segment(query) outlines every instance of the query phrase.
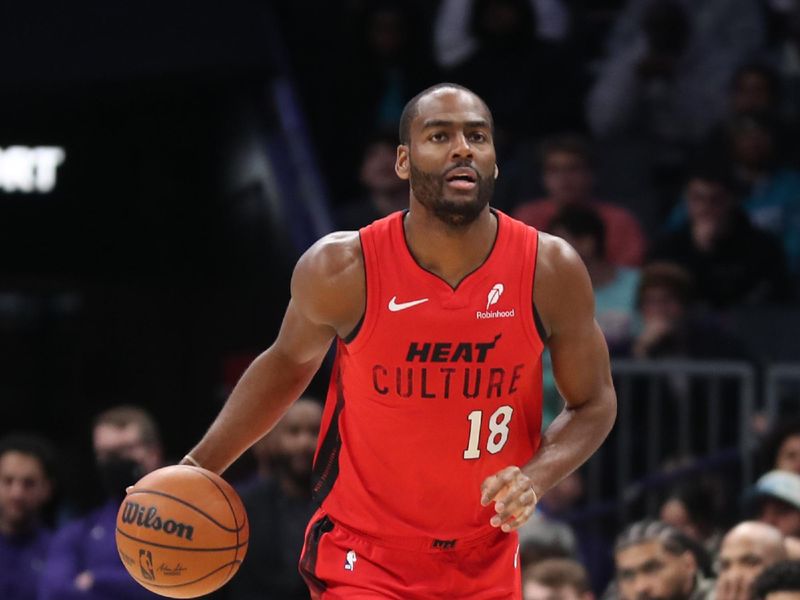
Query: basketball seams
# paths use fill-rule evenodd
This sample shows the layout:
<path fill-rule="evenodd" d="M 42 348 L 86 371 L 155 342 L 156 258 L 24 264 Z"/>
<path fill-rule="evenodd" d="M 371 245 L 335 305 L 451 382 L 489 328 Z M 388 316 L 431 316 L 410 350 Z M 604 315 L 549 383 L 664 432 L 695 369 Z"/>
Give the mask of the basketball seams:
<path fill-rule="evenodd" d="M 237 534 L 237 544 L 238 542 L 238 533 L 241 528 L 230 528 L 220 523 L 210 515 L 188 502 L 171 494 L 151 489 L 139 489 L 135 488 L 126 496 L 132 496 L 138 494 L 152 494 L 168 498 L 186 506 L 203 516 L 223 530 L 229 532 L 233 532 Z M 223 490 L 220 489 L 229 507 L 233 510 L 230 502 Z M 239 524 L 234 514 L 234 525 Z"/>
<path fill-rule="evenodd" d="M 215 548 L 198 548 L 182 546 L 175 546 L 157 543 L 149 540 L 136 537 L 124 531 L 117 527 L 116 532 L 125 537 L 133 541 L 152 546 L 167 549 L 183 551 L 200 552 L 211 552 L 235 550 L 236 549 L 248 545 L 249 539 L 240 543 L 237 535 L 237 545 Z"/>
<path fill-rule="evenodd" d="M 116 532 L 118 552 L 129 575 L 145 588 L 167 597 L 187 598 L 209 593 L 225 585 L 237 572 L 246 555 L 249 543 L 249 521 L 247 512 L 236 492 L 230 485 L 214 473 L 190 466 L 178 465 L 157 470 L 153 476 L 146 476 L 130 491 L 127 506 L 124 502 L 118 511 Z M 207 533 L 207 538 L 198 540 L 189 530 L 189 545 L 176 545 L 188 543 L 183 539 L 159 538 L 157 534 L 166 522 L 165 532 L 173 534 L 177 526 L 186 527 L 194 521 L 193 529 Z M 233 528 L 221 522 L 226 516 L 225 505 L 233 518 Z M 139 566 L 134 562 L 137 546 L 139 550 Z M 203 483 L 197 474 L 210 481 L 213 487 Z M 167 522 L 162 513 L 173 513 Z M 193 547 L 199 540 L 205 547 Z M 214 489 L 226 500 L 221 502 Z M 134 509 L 136 513 L 132 521 L 130 512 Z M 172 567 L 174 560 L 178 560 L 178 567 Z M 141 548 L 152 549 L 152 554 Z M 192 518 L 193 513 L 201 518 Z"/>
<path fill-rule="evenodd" d="M 236 543 L 234 559 L 230 564 L 230 570 L 225 580 L 226 582 L 230 579 L 234 572 L 234 565 L 242 562 L 238 560 L 239 538 L 239 532 L 240 528 L 238 524 L 236 513 L 225 491 L 217 482 L 201 471 L 198 471 L 201 475 L 210 481 L 220 492 L 225 499 L 231 512 L 234 521 L 236 538 Z M 242 524 L 242 528 L 246 521 L 246 517 Z"/>

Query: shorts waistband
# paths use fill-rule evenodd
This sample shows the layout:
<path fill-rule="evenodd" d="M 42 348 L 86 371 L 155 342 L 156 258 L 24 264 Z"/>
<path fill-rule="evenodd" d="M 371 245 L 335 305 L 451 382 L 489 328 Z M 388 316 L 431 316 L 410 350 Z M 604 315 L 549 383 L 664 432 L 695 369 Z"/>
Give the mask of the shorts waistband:
<path fill-rule="evenodd" d="M 354 528 L 328 516 L 334 525 L 356 536 L 365 538 L 375 545 L 385 547 L 423 552 L 432 552 L 455 551 L 484 544 L 489 540 L 496 539 L 501 535 L 506 536 L 511 535 L 491 527 L 482 529 L 471 535 L 448 539 L 440 539 L 432 537 L 399 537 L 382 534 L 378 536 Z"/>

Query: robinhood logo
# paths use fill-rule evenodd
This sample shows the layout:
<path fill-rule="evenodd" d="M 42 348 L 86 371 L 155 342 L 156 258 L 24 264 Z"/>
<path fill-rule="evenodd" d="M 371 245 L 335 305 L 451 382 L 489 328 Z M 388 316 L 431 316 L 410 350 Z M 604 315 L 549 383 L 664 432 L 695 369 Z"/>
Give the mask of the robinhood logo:
<path fill-rule="evenodd" d="M 191 541 L 193 534 L 193 526 L 170 519 L 163 520 L 155 507 L 147 507 L 131 501 L 126 501 L 122 517 L 123 523 L 136 525 L 157 531 L 164 531 L 164 533 L 177 536 Z"/>

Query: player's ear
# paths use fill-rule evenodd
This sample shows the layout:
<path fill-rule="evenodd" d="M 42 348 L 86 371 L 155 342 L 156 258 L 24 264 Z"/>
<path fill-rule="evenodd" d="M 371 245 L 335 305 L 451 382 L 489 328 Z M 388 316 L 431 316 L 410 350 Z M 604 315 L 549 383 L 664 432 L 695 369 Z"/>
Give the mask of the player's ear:
<path fill-rule="evenodd" d="M 402 144 L 397 147 L 397 155 L 395 167 L 395 170 L 399 178 L 408 181 L 410 173 L 409 152 L 409 146 Z"/>
<path fill-rule="evenodd" d="M 494 178 L 495 180 L 498 178 L 499 174 L 499 168 L 497 164 L 495 164 L 494 169 Z"/>

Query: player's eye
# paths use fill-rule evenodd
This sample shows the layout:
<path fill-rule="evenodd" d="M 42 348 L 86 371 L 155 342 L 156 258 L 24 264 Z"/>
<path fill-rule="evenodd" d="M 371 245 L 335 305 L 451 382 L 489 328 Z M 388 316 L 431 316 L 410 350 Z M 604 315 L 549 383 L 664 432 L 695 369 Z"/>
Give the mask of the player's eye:
<path fill-rule="evenodd" d="M 487 140 L 487 136 L 482 132 L 474 132 L 470 134 L 470 141 L 481 143 L 486 141 Z"/>
<path fill-rule="evenodd" d="M 443 132 L 435 132 L 430 136 L 430 140 L 435 142 L 439 142 L 446 141 L 447 137 L 445 133 Z"/>

